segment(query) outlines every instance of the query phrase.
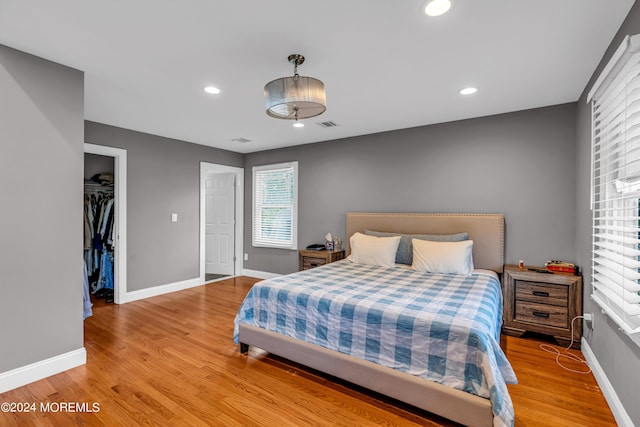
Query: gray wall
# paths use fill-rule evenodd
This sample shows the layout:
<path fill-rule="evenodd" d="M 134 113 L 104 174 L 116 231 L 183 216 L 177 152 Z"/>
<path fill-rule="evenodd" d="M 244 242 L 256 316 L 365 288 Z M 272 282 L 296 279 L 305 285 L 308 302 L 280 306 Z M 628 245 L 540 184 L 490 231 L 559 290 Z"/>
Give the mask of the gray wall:
<path fill-rule="evenodd" d="M 199 201 L 200 161 L 239 167 L 243 167 L 243 154 L 236 153 L 92 122 L 86 122 L 85 131 L 87 143 L 127 149 L 127 290 L 132 291 L 192 279 L 199 276 Z M 171 213 L 178 213 L 178 222 L 171 223 Z"/>
<path fill-rule="evenodd" d="M 531 265 L 544 263 L 548 259 L 574 260 L 575 250 L 575 136 L 576 103 L 474 119 L 249 154 L 245 158 L 245 250 L 249 255 L 245 268 L 276 273 L 287 273 L 297 270 L 297 253 L 293 251 L 251 247 L 251 206 L 252 165 L 299 160 L 299 248 L 322 240 L 327 231 L 345 237 L 345 212 L 356 211 L 407 212 L 459 212 L 504 213 L 506 218 L 506 262 L 516 264 L 520 258 Z"/>
<path fill-rule="evenodd" d="M 590 283 L 592 214 L 590 208 L 591 117 L 590 107 L 586 102 L 586 96 L 599 74 L 621 42 L 625 35 L 640 33 L 640 4 L 636 3 L 631 10 L 591 79 L 578 103 L 577 114 L 577 168 L 576 245 L 578 262 L 588 268 L 584 268 L 584 311 L 594 313 L 594 331 L 586 336 L 590 346 L 634 424 L 640 427 L 640 408 L 638 404 L 640 393 L 640 348 L 617 330 L 617 326 L 602 314 L 597 305 L 593 303 L 589 297 L 592 290 Z"/>
<path fill-rule="evenodd" d="M 0 373 L 75 350 L 83 348 L 82 297 L 82 260 L 83 100 L 83 73 L 0 45 L 0 217 Z"/>

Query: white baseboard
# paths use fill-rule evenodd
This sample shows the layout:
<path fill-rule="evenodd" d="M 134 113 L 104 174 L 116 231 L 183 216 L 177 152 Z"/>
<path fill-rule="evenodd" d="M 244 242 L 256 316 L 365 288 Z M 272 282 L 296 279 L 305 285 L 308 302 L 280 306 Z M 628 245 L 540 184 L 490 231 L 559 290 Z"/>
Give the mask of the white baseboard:
<path fill-rule="evenodd" d="M 261 271 L 256 270 L 244 269 L 243 270 L 242 274 L 245 276 L 253 277 L 263 279 L 268 279 L 283 276 L 280 274 L 278 274 Z"/>
<path fill-rule="evenodd" d="M 0 373 L 0 394 L 8 391 L 62 372 L 69 369 L 86 364 L 86 352 L 85 347 L 72 351 L 8 371 Z"/>
<path fill-rule="evenodd" d="M 584 336 L 581 341 L 581 349 L 584 356 L 593 373 L 596 380 L 608 404 L 619 427 L 634 427 L 634 424 L 628 414 L 609 380 L 594 354 Z"/>
<path fill-rule="evenodd" d="M 203 285 L 205 282 L 198 277 L 196 278 L 182 281 L 138 290 L 129 292 L 125 294 L 121 303 L 125 303 L 147 298 L 161 295 Z"/>

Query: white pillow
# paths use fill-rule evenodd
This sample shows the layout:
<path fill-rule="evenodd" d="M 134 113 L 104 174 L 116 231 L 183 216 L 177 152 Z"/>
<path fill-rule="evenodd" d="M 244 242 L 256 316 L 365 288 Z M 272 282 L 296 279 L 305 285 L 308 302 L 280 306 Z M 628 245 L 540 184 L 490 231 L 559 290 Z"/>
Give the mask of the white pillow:
<path fill-rule="evenodd" d="M 397 249 L 400 242 L 401 236 L 383 237 L 378 237 L 366 235 L 359 233 L 355 233 L 350 239 L 351 255 L 347 258 L 356 263 L 380 266 L 391 267 L 395 266 L 395 261 Z"/>
<path fill-rule="evenodd" d="M 468 275 L 472 273 L 474 269 L 472 255 L 473 241 L 469 240 L 457 242 L 437 242 L 415 239 L 413 239 L 413 261 L 412 268 L 418 271 L 434 273 L 451 273 L 455 274 Z"/>

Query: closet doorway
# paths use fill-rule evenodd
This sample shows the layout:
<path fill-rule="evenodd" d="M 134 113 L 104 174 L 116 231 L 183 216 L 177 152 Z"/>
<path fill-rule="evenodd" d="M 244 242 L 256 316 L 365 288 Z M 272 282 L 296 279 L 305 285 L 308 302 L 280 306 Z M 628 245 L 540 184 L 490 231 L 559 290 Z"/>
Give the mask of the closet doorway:
<path fill-rule="evenodd" d="M 126 229 L 126 169 L 127 165 L 126 156 L 126 150 L 116 148 L 85 143 L 84 146 L 84 153 L 98 155 L 113 158 L 113 180 L 114 210 L 113 225 L 114 229 L 113 236 L 113 242 L 114 256 L 113 269 L 114 303 L 119 304 L 127 302 L 126 269 Z"/>
<path fill-rule="evenodd" d="M 240 168 L 201 162 L 200 211 L 201 226 L 200 235 L 200 274 L 204 283 L 224 277 L 241 274 L 242 268 L 242 226 L 244 187 L 243 181 L 244 175 L 244 169 Z"/>

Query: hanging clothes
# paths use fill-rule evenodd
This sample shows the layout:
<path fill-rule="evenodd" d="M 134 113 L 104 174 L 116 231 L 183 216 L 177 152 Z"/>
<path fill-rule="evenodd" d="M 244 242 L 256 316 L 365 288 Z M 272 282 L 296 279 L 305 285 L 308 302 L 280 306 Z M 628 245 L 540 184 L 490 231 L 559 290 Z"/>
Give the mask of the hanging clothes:
<path fill-rule="evenodd" d="M 113 274 L 113 270 L 109 254 L 107 250 L 103 250 L 100 264 L 100 268 L 99 277 L 97 283 L 96 290 L 104 289 L 109 290 L 113 290 L 114 286 Z"/>
<path fill-rule="evenodd" d="M 95 184 L 89 184 L 85 183 L 84 216 L 84 229 L 85 263 L 87 267 L 89 286 L 94 295 L 99 289 L 112 290 L 114 286 L 113 271 L 114 219 L 115 210 L 113 188 L 100 186 Z M 103 291 L 100 295 L 104 295 Z"/>
<path fill-rule="evenodd" d="M 87 268 L 86 262 L 83 261 L 84 266 L 83 283 L 83 319 L 92 316 L 92 304 L 90 300 L 90 295 Z"/>

